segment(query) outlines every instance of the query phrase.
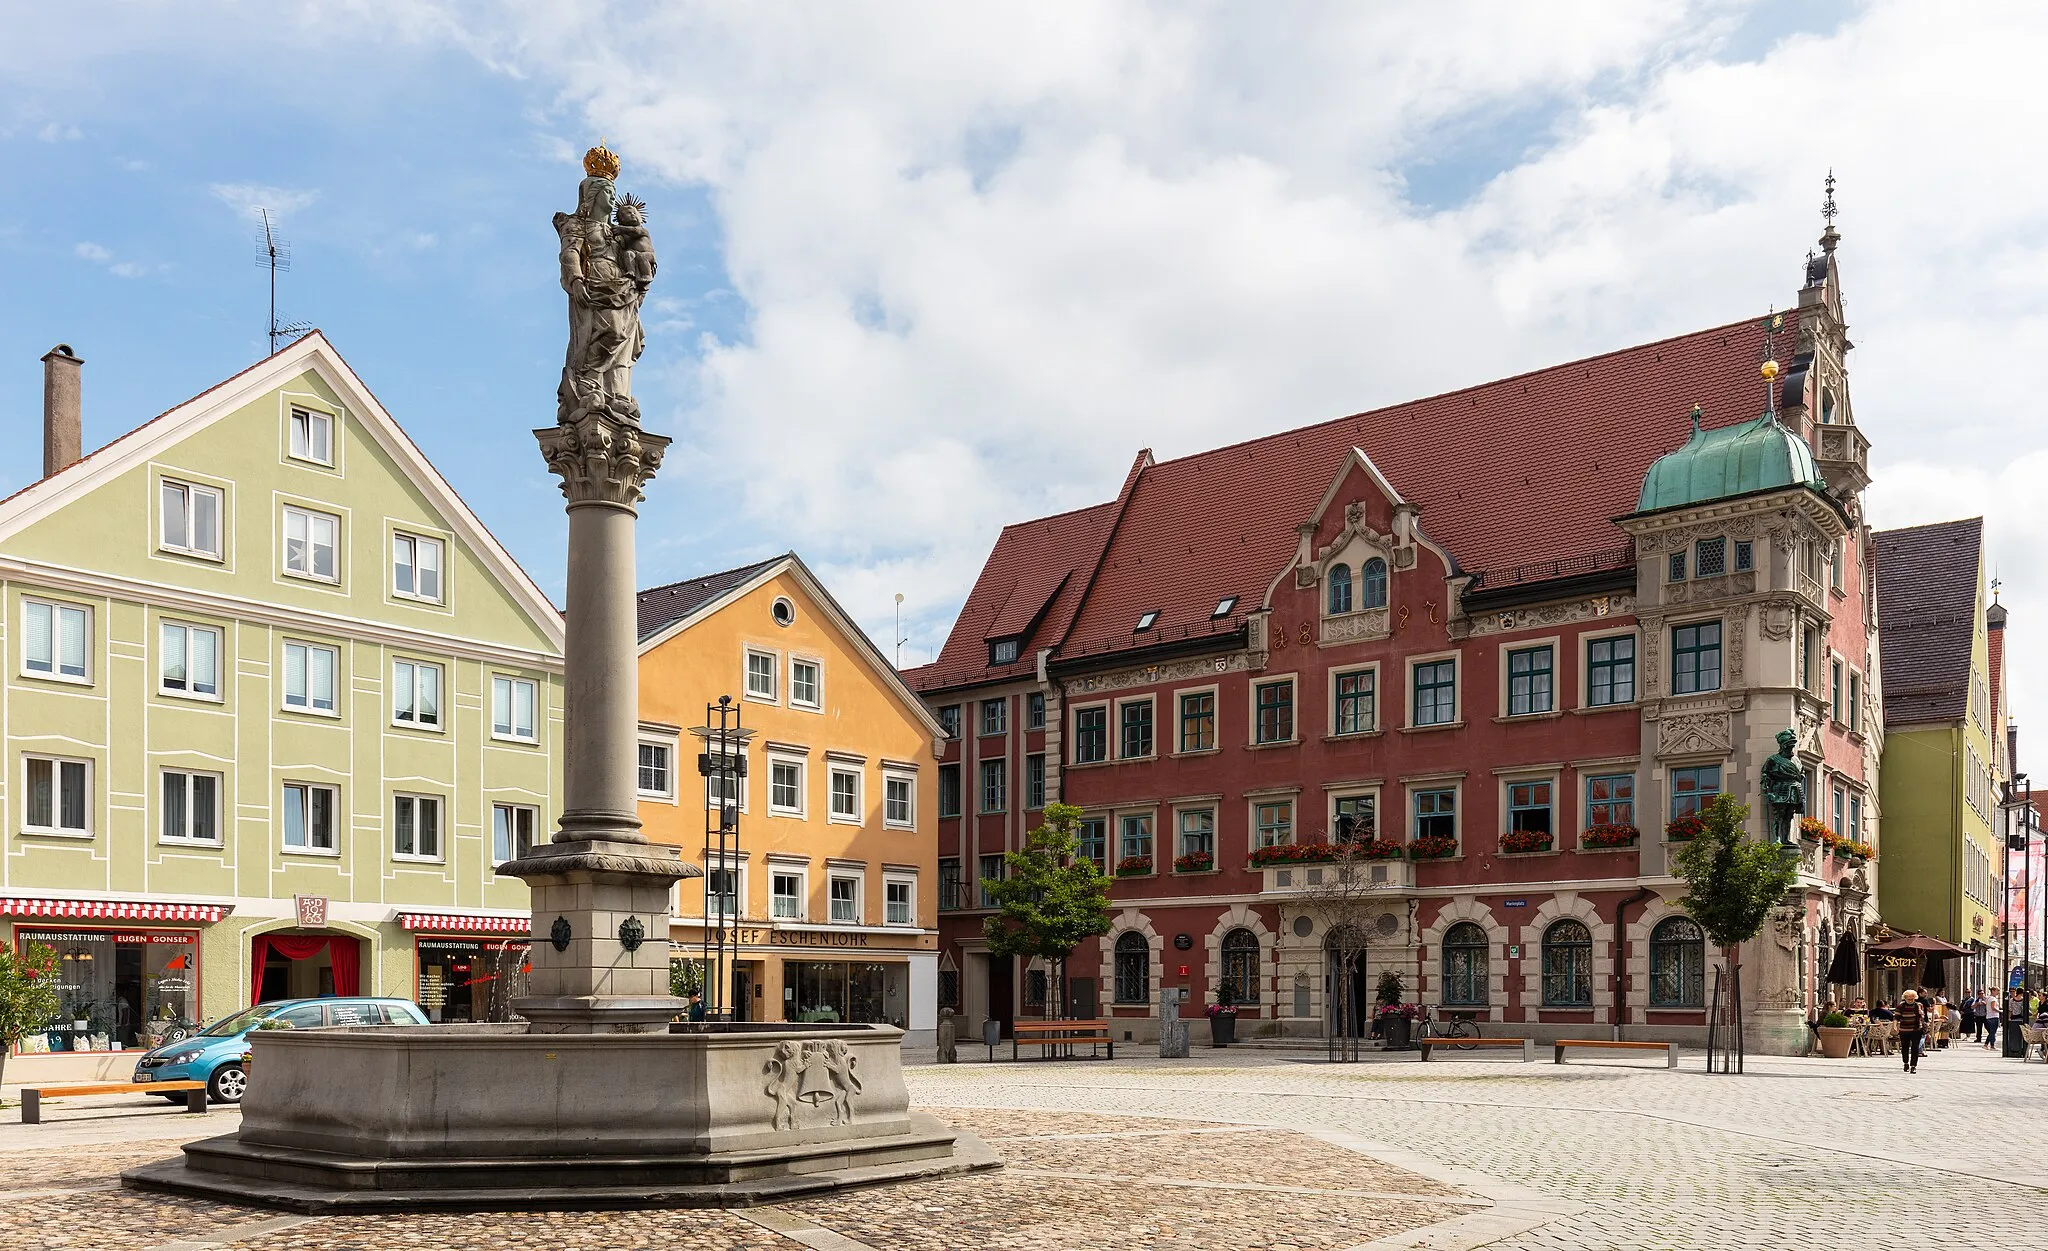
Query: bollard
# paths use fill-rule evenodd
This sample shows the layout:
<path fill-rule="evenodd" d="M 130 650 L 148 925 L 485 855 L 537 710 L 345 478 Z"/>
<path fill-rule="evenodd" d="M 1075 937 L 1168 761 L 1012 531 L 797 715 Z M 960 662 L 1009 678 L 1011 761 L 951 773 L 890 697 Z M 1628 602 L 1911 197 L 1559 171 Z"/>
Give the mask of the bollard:
<path fill-rule="evenodd" d="M 951 1064 L 957 1062 L 957 1041 L 958 1023 L 954 1011 L 949 1008 L 941 1008 L 939 1015 L 939 1020 L 937 1028 L 937 1064 Z"/>
<path fill-rule="evenodd" d="M 1189 1054 L 1189 1033 L 1186 1022 L 1180 1017 L 1181 1007 L 1187 994 L 1186 988 L 1162 987 L 1160 993 L 1159 1018 L 1159 1044 L 1161 1058 L 1187 1058 Z"/>

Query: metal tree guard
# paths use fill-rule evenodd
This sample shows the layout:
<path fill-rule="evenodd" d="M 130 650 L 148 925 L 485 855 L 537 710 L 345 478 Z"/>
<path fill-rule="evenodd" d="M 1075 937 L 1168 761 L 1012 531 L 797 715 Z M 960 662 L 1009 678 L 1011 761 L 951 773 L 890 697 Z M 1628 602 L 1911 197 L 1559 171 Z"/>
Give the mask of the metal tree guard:
<path fill-rule="evenodd" d="M 738 866 L 741 857 L 740 790 L 748 774 L 746 745 L 755 732 L 741 727 L 740 708 L 730 696 L 720 696 L 716 704 L 707 705 L 706 724 L 690 731 L 705 745 L 698 758 L 698 773 L 706 779 L 707 801 L 704 854 L 703 969 L 702 992 L 706 1020 L 736 1020 L 747 1006 L 736 1002 L 728 971 L 736 978 L 741 920 L 746 901 L 739 894 Z"/>

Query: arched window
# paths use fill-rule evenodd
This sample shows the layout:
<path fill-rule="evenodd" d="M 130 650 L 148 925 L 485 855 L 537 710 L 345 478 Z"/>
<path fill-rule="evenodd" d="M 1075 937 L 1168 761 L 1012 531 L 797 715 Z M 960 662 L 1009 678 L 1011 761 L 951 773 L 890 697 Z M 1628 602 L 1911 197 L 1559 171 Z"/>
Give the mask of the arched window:
<path fill-rule="evenodd" d="M 1590 1007 L 1592 1003 L 1592 942 L 1589 930 L 1583 923 L 1573 919 L 1555 921 L 1545 932 L 1542 941 L 1543 1005 L 1555 1007 Z"/>
<path fill-rule="evenodd" d="M 1486 931 L 1475 922 L 1465 921 L 1454 925 L 1446 932 L 1442 945 L 1442 1002 L 1447 1005 L 1482 1006 L 1488 1003 L 1488 974 L 1489 940 Z"/>
<path fill-rule="evenodd" d="M 1347 564 L 1340 563 L 1330 567 L 1326 576 L 1327 584 L 1327 613 L 1333 615 L 1352 612 L 1353 590 L 1351 570 Z"/>
<path fill-rule="evenodd" d="M 1360 569 L 1358 602 L 1360 609 L 1371 609 L 1385 607 L 1387 603 L 1387 567 L 1384 559 L 1375 557 L 1364 562 Z"/>
<path fill-rule="evenodd" d="M 1684 916 L 1671 916 L 1658 923 L 1652 931 L 1649 948 L 1649 1006 L 1664 1008 L 1704 1008 L 1704 936 L 1698 925 Z"/>
<path fill-rule="evenodd" d="M 1821 404 L 1821 424 L 1834 424 L 1836 403 L 1835 398 L 1831 390 L 1823 389 Z"/>
<path fill-rule="evenodd" d="M 1126 931 L 1117 939 L 1114 958 L 1115 976 L 1115 1000 L 1119 1003 L 1146 1004 L 1150 999 L 1151 954 L 1149 943 L 1145 935 L 1137 931 Z"/>
<path fill-rule="evenodd" d="M 1248 929 L 1238 928 L 1227 932 L 1221 943 L 1221 985 L 1229 990 L 1233 1004 L 1255 1004 L 1259 998 L 1259 944 L 1256 936 Z"/>

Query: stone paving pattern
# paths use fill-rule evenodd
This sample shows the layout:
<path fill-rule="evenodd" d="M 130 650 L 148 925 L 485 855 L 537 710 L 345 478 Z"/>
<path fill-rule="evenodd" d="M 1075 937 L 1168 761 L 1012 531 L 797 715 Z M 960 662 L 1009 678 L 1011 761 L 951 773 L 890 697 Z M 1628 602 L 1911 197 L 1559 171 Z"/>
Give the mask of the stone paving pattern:
<path fill-rule="evenodd" d="M 0 1247 L 197 1251 L 222 1245 L 299 1250 L 672 1247 L 685 1251 L 1068 1249 L 1319 1251 L 1403 1247 L 1595 1251 L 1888 1246 L 1902 1216 L 1936 1240 L 2039 1247 L 2048 1228 L 2048 1065 L 2016 1063 L 1969 1048 L 1929 1056 L 1918 1075 L 1901 1074 L 1896 1060 L 1753 1060 L 1745 1077 L 1706 1076 L 1694 1056 L 1677 1072 L 1632 1057 L 1530 1065 L 1491 1056 L 1424 1065 L 1391 1056 L 1335 1067 L 1312 1055 L 1235 1050 L 1194 1059 L 917 1067 L 906 1071 L 914 1099 L 990 1140 L 1012 1165 L 1001 1173 L 795 1203 L 756 1213 L 676 1212 L 306 1218 L 113 1189 L 119 1169 L 170 1153 L 173 1142 L 143 1140 L 188 1129 L 171 1118 L 122 1115 L 28 1127 L 0 1123 Z M 1472 1233 L 1490 1210 L 1505 1213 L 1530 1191 L 1549 1204 L 1516 1233 Z M 1360 1141 L 1388 1160 L 1343 1151 L 1315 1134 Z M 203 1132 L 231 1129 L 229 1116 L 213 1115 Z"/>

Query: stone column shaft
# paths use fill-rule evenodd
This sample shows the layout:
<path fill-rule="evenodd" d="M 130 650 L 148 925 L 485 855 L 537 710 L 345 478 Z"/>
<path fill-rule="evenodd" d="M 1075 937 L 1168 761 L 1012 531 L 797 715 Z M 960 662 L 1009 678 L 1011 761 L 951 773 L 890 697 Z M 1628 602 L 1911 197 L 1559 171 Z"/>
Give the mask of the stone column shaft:
<path fill-rule="evenodd" d="M 644 841 L 637 812 L 638 672 L 634 536 L 636 513 L 630 506 L 597 499 L 570 503 L 567 578 L 568 625 L 565 652 L 565 791 L 560 838 L 568 840 Z"/>

